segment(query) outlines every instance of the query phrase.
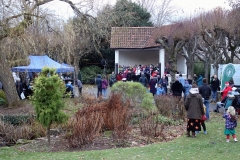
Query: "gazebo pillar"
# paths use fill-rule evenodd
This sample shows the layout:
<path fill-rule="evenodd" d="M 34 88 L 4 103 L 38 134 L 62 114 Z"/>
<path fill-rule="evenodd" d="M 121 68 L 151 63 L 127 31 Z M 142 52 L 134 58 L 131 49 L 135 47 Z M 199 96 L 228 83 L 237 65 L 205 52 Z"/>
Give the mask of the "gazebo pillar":
<path fill-rule="evenodd" d="M 119 69 L 119 50 L 115 50 L 115 67 L 114 71 L 117 76 Z"/>
<path fill-rule="evenodd" d="M 159 52 L 159 62 L 161 67 L 160 71 L 162 72 L 160 72 L 161 76 L 160 74 L 161 78 L 165 71 L 165 53 L 164 49 L 160 49 Z"/>

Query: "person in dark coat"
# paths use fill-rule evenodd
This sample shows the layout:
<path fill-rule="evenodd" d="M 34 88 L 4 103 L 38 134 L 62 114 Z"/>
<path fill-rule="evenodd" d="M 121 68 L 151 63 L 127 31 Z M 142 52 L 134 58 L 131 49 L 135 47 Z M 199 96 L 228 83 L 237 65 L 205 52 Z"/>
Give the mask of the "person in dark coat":
<path fill-rule="evenodd" d="M 213 75 L 211 78 L 210 84 L 211 84 L 212 95 L 212 99 L 211 102 L 216 102 L 217 98 L 217 91 L 218 91 L 220 86 L 220 82 L 217 76 L 218 75 Z"/>
<path fill-rule="evenodd" d="M 194 84 L 193 83 L 193 79 L 192 81 L 191 75 L 189 75 L 187 80 L 190 85 Z"/>
<path fill-rule="evenodd" d="M 173 96 L 182 96 L 183 88 L 182 84 L 180 83 L 178 78 L 176 78 L 176 81 L 172 84 L 171 89 L 171 90 L 173 94 Z"/>
<path fill-rule="evenodd" d="M 207 79 L 205 78 L 203 78 L 203 85 L 199 88 L 199 92 L 204 99 L 204 104 L 206 107 L 206 116 L 209 120 L 210 119 L 209 110 L 209 106 L 210 100 L 209 100 L 211 96 L 211 89 L 209 85 L 207 83 Z"/>
<path fill-rule="evenodd" d="M 234 87 L 234 81 L 232 77 L 231 77 L 229 81 L 229 85 L 232 87 Z"/>
<path fill-rule="evenodd" d="M 161 84 L 161 86 L 165 89 L 165 93 L 167 93 L 168 80 L 167 80 L 165 75 L 164 74 L 160 80 L 159 79 L 159 84 Z"/>
<path fill-rule="evenodd" d="M 147 87 L 148 83 L 148 81 L 144 74 L 141 74 L 141 78 L 140 76 L 139 81 L 144 87 Z"/>
<path fill-rule="evenodd" d="M 192 137 L 195 137 L 195 131 L 201 131 L 200 120 L 201 120 L 203 115 L 204 115 L 204 111 L 202 97 L 199 93 L 198 86 L 195 84 L 193 84 L 191 90 L 190 88 L 190 93 L 186 98 L 184 105 L 187 112 L 187 137 L 190 137 L 190 130 L 192 133 Z"/>
<path fill-rule="evenodd" d="M 102 94 L 102 76 L 99 74 L 98 74 L 96 79 L 97 89 L 97 97 L 101 96 Z"/>
<path fill-rule="evenodd" d="M 153 95 L 153 97 L 156 93 L 156 83 L 157 83 L 156 79 L 154 79 L 151 75 L 149 83 L 150 89 L 150 93 L 154 94 Z"/>

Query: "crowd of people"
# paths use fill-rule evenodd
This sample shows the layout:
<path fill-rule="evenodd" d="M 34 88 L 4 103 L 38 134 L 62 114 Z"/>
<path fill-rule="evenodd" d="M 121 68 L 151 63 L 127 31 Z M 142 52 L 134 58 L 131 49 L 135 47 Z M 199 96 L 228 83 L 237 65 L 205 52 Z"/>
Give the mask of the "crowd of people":
<path fill-rule="evenodd" d="M 184 101 L 184 105 L 187 112 L 187 137 L 195 137 L 203 128 L 203 133 L 207 135 L 207 129 L 205 123 L 206 120 L 210 120 L 209 107 L 210 103 L 216 103 L 216 107 L 215 112 L 219 112 L 219 108 L 225 108 L 223 118 L 227 119 L 226 120 L 226 127 L 225 129 L 226 141 L 229 142 L 229 135 L 233 135 L 234 141 L 238 142 L 237 141 L 235 133 L 234 126 L 236 122 L 235 112 L 240 110 L 240 99 L 239 94 L 236 87 L 234 87 L 234 83 L 233 79 L 231 79 L 225 83 L 225 87 L 220 91 L 220 81 L 216 75 L 211 76 L 209 84 L 206 78 L 205 78 L 200 74 L 198 77 L 195 73 L 192 79 L 189 75 L 188 78 L 183 78 L 182 74 L 178 75 L 174 83 L 170 85 L 169 90 L 168 89 L 169 83 L 168 78 L 169 74 L 165 72 L 161 77 L 159 71 L 159 70 L 150 65 L 151 66 L 135 66 L 135 68 L 126 68 L 119 73 L 116 77 L 116 81 L 132 81 L 141 83 L 144 86 L 149 89 L 153 96 L 159 96 L 171 93 L 173 97 L 174 96 L 183 97 Z M 217 103 L 218 97 L 218 93 L 221 93 L 221 101 Z M 232 126 L 232 120 L 235 123 Z"/>
<path fill-rule="evenodd" d="M 214 112 L 219 112 L 219 108 L 224 108 L 224 112 L 223 116 L 226 120 L 225 129 L 224 133 L 226 136 L 226 142 L 229 142 L 230 135 L 232 135 L 235 142 L 237 142 L 235 128 L 237 125 L 237 120 L 235 114 L 240 112 L 240 95 L 237 88 L 234 87 L 234 83 L 233 78 L 226 82 L 224 89 L 220 89 L 220 81 L 217 76 L 213 74 L 208 85 L 206 77 L 205 79 L 201 74 L 198 78 L 194 73 L 193 79 L 189 76 L 185 79 L 180 72 L 176 78 L 173 84 L 170 85 L 168 78 L 170 76 L 167 71 L 160 76 L 159 68 L 152 65 L 138 65 L 140 66 L 128 67 L 121 70 L 117 75 L 113 72 L 109 77 L 98 74 L 95 80 L 97 87 L 97 97 L 101 96 L 107 99 L 107 92 L 108 86 L 112 87 L 111 86 L 118 81 L 132 81 L 141 83 L 154 96 L 161 96 L 170 94 L 173 96 L 183 97 L 184 101 L 184 105 L 187 112 L 187 137 L 195 137 L 201 130 L 202 127 L 204 134 L 207 134 L 207 129 L 205 124 L 205 120 L 210 120 L 209 107 L 209 103 L 216 103 L 216 107 Z M 22 99 L 21 94 L 25 89 L 25 93 L 29 92 L 29 95 L 24 95 L 29 97 L 31 89 L 31 77 L 28 75 L 23 78 L 19 75 L 13 72 L 13 75 L 19 97 Z M 75 85 L 78 87 L 80 95 L 82 92 L 82 82 L 76 78 L 75 81 Z M 69 89 L 72 93 L 74 88 L 71 81 L 66 82 L 66 89 Z M 218 93 L 222 94 L 221 95 L 221 100 L 217 102 L 218 98 Z M 2 85 L 0 81 L 0 89 L 2 89 Z M 170 86 L 168 90 L 169 84 Z"/>
<path fill-rule="evenodd" d="M 225 129 L 224 133 L 226 136 L 226 142 L 229 142 L 230 136 L 231 134 L 235 142 L 237 142 L 235 128 L 237 125 L 236 111 L 239 112 L 240 106 L 240 99 L 239 94 L 236 87 L 234 87 L 234 82 L 232 78 L 227 82 L 225 83 L 225 87 L 220 91 L 220 82 L 216 75 L 213 75 L 210 80 L 210 85 L 207 84 L 207 79 L 205 78 L 202 79 L 202 83 L 196 82 L 199 85 L 193 84 L 191 90 L 190 88 L 190 93 L 185 99 L 184 105 L 187 112 L 187 137 L 195 137 L 201 130 L 201 125 L 205 134 L 207 134 L 206 126 L 204 121 L 210 119 L 209 110 L 209 103 L 216 103 L 216 108 L 214 111 L 219 113 L 219 108 L 224 108 L 223 118 L 225 118 Z M 217 98 L 218 92 L 221 93 L 221 102 L 216 102 Z"/>

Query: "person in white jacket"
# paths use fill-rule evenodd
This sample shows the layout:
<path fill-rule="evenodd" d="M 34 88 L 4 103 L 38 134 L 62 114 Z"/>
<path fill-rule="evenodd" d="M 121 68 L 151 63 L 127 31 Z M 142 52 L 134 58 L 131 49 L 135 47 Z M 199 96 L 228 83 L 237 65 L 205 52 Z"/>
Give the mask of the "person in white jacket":
<path fill-rule="evenodd" d="M 136 69 L 135 73 L 136 77 L 136 81 L 138 81 L 140 77 L 141 71 L 139 65 Z"/>

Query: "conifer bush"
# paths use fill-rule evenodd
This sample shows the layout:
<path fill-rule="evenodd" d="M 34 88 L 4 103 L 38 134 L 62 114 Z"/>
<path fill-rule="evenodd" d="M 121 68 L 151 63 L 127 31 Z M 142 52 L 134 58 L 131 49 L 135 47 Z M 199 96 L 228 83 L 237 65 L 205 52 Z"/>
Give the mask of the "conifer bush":
<path fill-rule="evenodd" d="M 42 71 L 38 77 L 34 80 L 33 89 L 33 96 L 29 97 L 32 102 L 36 113 L 36 120 L 40 122 L 47 130 L 48 143 L 50 146 L 50 128 L 53 123 L 62 123 L 66 121 L 67 121 L 68 117 L 63 111 L 61 111 L 65 106 L 65 104 L 62 97 L 65 92 L 66 88 L 64 83 L 61 79 L 56 73 L 55 69 L 47 68 L 43 68 Z"/>
<path fill-rule="evenodd" d="M 116 93 L 121 94 L 121 98 L 124 100 L 128 100 L 129 99 L 131 103 L 131 106 L 138 106 L 143 108 L 147 110 L 156 110 L 156 108 L 154 104 L 154 99 L 152 95 L 148 92 L 147 91 L 146 87 L 144 87 L 141 83 L 137 82 L 122 82 L 120 81 L 116 83 L 115 82 L 111 89 L 112 93 Z"/>

